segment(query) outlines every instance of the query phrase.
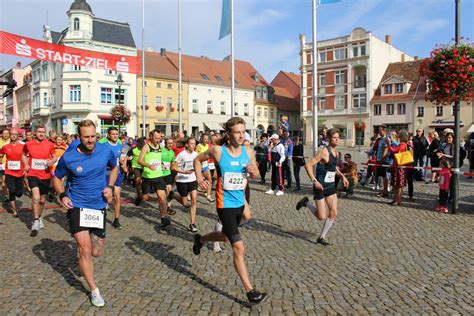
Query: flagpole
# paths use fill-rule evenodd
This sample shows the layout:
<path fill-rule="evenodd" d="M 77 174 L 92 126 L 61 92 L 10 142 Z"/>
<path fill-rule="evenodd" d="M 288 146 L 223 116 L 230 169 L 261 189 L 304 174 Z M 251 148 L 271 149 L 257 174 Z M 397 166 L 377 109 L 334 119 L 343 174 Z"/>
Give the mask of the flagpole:
<path fill-rule="evenodd" d="M 230 18 L 230 32 L 231 60 L 231 116 L 232 118 L 235 114 L 234 115 L 235 108 L 235 83 L 234 74 L 235 76 L 234 69 L 234 36 L 233 32 L 234 26 L 234 1 L 232 0 L 229 2 L 231 3 Z"/>
<path fill-rule="evenodd" d="M 318 89 L 317 82 L 318 84 L 317 67 L 318 56 L 317 51 L 317 33 L 316 29 L 317 25 L 317 5 L 316 0 L 312 0 L 312 36 L 313 42 L 312 59 L 313 63 L 312 68 L 312 94 L 313 128 L 313 153 L 316 153 L 318 148 L 318 110 L 317 93 Z"/>
<path fill-rule="evenodd" d="M 145 94 L 145 49 L 144 45 L 145 27 L 145 0 L 142 0 L 142 137 L 146 137 L 146 113 Z"/>
<path fill-rule="evenodd" d="M 178 101 L 179 123 L 179 131 L 183 133 L 182 111 L 182 62 L 181 41 L 181 0 L 178 0 Z"/>

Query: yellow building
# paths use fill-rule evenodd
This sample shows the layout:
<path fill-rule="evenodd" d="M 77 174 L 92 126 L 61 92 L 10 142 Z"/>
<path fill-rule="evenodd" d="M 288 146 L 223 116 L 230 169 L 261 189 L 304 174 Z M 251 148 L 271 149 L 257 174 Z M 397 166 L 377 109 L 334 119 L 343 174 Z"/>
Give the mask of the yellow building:
<path fill-rule="evenodd" d="M 146 135 L 152 130 L 157 129 L 168 135 L 175 131 L 179 131 L 178 92 L 178 69 L 170 61 L 166 56 L 166 51 L 160 53 L 150 52 L 145 52 L 145 103 L 146 111 L 145 115 L 146 121 Z M 137 77 L 137 114 L 139 130 L 139 135 L 142 135 L 143 122 L 142 91 L 142 74 Z M 183 80 L 182 85 L 182 114 L 183 130 L 186 130 L 188 126 L 188 111 L 187 107 L 188 101 L 188 83 Z M 137 54 L 141 57 L 141 51 Z"/>

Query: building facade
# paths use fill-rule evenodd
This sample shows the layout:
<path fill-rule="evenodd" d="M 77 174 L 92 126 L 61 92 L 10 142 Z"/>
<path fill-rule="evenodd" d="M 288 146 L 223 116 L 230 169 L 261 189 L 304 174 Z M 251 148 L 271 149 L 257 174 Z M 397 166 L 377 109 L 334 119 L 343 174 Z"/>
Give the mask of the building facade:
<path fill-rule="evenodd" d="M 31 124 L 32 94 L 31 81 L 32 83 L 32 73 L 30 72 L 25 75 L 22 86 L 18 88 L 15 92 L 18 103 L 18 117 L 17 126 L 25 129 L 29 129 Z"/>
<path fill-rule="evenodd" d="M 275 91 L 275 98 L 277 105 L 278 112 L 277 113 L 277 129 L 285 121 L 287 121 L 289 128 L 289 133 L 291 137 L 303 135 L 303 127 L 301 118 L 300 105 L 301 79 L 300 75 L 289 72 L 280 71 L 273 80 L 271 84 Z"/>
<path fill-rule="evenodd" d="M 352 146 L 359 144 L 368 144 L 373 131 L 370 127 L 371 108 L 367 106 L 389 63 L 412 60 L 412 58 L 391 45 L 391 37 L 387 35 L 384 42 L 362 28 L 357 27 L 349 35 L 327 40 L 318 41 L 317 81 L 318 85 L 317 97 L 318 109 L 318 121 L 328 127 L 335 127 L 339 129 L 343 145 Z M 312 123 L 312 62 L 313 43 L 307 43 L 305 35 L 300 34 L 300 66 L 302 80 L 301 89 L 301 113 L 304 123 L 306 143 L 312 143 L 313 138 Z"/>

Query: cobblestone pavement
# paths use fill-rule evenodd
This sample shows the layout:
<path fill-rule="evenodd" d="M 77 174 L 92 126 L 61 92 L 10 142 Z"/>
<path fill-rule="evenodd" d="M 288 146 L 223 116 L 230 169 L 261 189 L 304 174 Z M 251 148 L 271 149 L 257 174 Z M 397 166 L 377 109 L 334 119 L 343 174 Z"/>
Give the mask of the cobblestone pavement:
<path fill-rule="evenodd" d="M 309 194 L 311 187 L 305 175 L 303 193 L 297 194 L 292 192 L 280 197 L 264 195 L 269 186 L 252 183 L 252 222 L 241 232 L 245 241 L 247 262 L 252 281 L 260 289 L 267 291 L 271 297 L 259 306 L 248 306 L 239 280 L 234 271 L 230 246 L 226 245 L 222 253 L 216 254 L 208 247 L 198 257 L 191 254 L 192 234 L 187 231 L 188 214 L 174 204 L 176 211 L 172 225 L 164 229 L 160 228 L 155 201 L 139 208 L 130 203 L 134 195 L 127 189 L 122 219 L 124 230 L 116 231 L 108 223 L 107 250 L 104 256 L 94 260 L 96 278 L 107 305 L 100 309 L 91 306 L 76 261 L 76 246 L 68 232 L 64 212 L 51 204 L 44 215 L 45 227 L 36 238 L 28 236 L 31 214 L 28 210 L 21 211 L 19 220 L 4 212 L 0 213 L 0 314 L 161 314 L 165 315 L 246 314 L 384 314 L 388 313 L 409 314 L 474 314 L 474 268 L 474 250 L 472 233 L 474 229 L 474 181 L 462 179 L 460 212 L 456 216 L 431 212 L 436 202 L 436 186 L 416 183 L 416 202 L 405 202 L 399 207 L 387 206 L 388 199 L 375 197 L 373 191 L 358 187 L 353 198 L 339 200 L 340 213 L 328 237 L 335 246 L 326 247 L 315 244 L 321 225 L 306 208 L 297 212 L 294 205 L 305 194 Z M 198 206 L 198 227 L 203 234 L 212 229 L 217 217 L 214 208 L 201 197 Z M 29 198 L 22 199 L 24 208 L 29 208 Z"/>

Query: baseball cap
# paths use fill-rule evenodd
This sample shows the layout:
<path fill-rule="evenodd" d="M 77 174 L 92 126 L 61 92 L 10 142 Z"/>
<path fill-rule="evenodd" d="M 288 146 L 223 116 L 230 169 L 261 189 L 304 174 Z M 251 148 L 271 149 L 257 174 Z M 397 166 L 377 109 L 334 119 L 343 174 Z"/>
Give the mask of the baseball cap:
<path fill-rule="evenodd" d="M 279 139 L 279 135 L 277 134 L 272 134 L 270 138 L 271 139 Z"/>

